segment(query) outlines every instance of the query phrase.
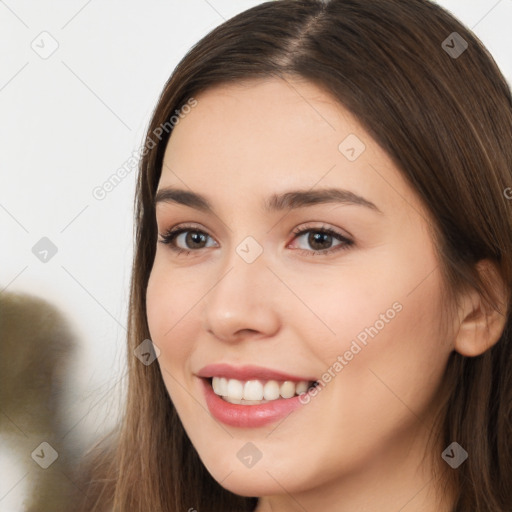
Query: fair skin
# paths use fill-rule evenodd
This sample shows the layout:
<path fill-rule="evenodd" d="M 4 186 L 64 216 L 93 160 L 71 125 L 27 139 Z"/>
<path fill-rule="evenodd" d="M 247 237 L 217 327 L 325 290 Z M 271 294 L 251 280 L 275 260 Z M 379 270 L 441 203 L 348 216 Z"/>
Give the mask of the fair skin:
<path fill-rule="evenodd" d="M 190 251 L 190 255 L 173 253 L 170 244 L 158 243 L 147 291 L 147 312 L 151 338 L 161 351 L 158 360 L 166 387 L 187 433 L 207 469 L 222 486 L 236 494 L 260 497 L 257 511 L 418 512 L 451 510 L 449 498 L 436 495 L 429 459 L 422 459 L 436 406 L 436 398 L 449 355 L 461 345 L 471 356 L 484 351 L 491 339 L 476 335 L 471 314 L 479 305 L 475 294 L 461 302 L 463 309 L 445 325 L 439 321 L 444 310 L 441 274 L 424 207 L 388 156 L 346 109 L 309 82 L 274 79 L 244 84 L 230 84 L 207 90 L 196 97 L 198 105 L 177 124 L 167 146 L 158 190 L 174 187 L 204 195 L 214 208 L 212 213 L 169 201 L 157 203 L 156 218 L 160 241 L 167 230 L 186 223 L 189 231 L 173 240 L 176 247 Z M 319 381 L 364 329 L 377 324 L 378 333 L 338 371 L 315 397 L 279 422 L 253 428 L 241 428 L 220 423 L 208 409 L 197 372 L 207 364 L 256 365 L 296 375 L 314 375 Z M 321 203 L 282 211 L 264 212 L 263 203 L 272 195 L 294 190 L 313 191 L 329 188 L 346 189 L 374 204 L 378 210 L 358 203 Z M 337 147 L 350 134 L 355 134 L 366 146 L 358 158 L 351 162 Z M 247 442 L 252 442 L 263 456 L 253 467 L 246 467 L 236 455 Z M 263 251 L 249 264 L 235 249 L 250 235 Z M 333 229 L 352 242 L 348 246 L 334 237 L 315 243 L 312 236 L 324 227 Z M 402 307 L 384 322 L 376 323 L 394 304 Z M 293 234 L 295 228 L 311 230 L 304 235 Z"/>

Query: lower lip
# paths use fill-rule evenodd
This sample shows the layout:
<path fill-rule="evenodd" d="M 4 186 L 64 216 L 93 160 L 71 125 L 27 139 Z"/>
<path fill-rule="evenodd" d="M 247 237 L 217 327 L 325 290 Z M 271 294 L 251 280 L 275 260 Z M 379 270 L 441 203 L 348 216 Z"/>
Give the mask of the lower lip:
<path fill-rule="evenodd" d="M 260 405 L 242 405 L 229 403 L 214 393 L 212 387 L 207 379 L 202 378 L 203 385 L 207 406 L 212 415 L 218 420 L 226 425 L 243 428 L 255 428 L 276 422 L 285 417 L 295 410 L 304 405 L 297 396 L 287 399 L 276 399 Z"/>

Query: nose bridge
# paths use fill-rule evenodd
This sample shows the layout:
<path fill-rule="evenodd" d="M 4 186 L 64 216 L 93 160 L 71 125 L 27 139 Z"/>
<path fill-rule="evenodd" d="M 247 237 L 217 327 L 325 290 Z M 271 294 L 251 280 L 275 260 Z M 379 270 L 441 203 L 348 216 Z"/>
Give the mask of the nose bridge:
<path fill-rule="evenodd" d="M 204 309 L 206 328 L 217 336 L 226 340 L 230 339 L 243 329 L 268 334 L 278 326 L 278 313 L 274 303 L 273 285 L 268 281 L 274 277 L 267 267 L 267 263 L 263 246 L 253 236 L 246 236 L 241 242 L 232 244 L 228 254 L 224 254 L 218 268 L 217 279 L 206 299 Z"/>
<path fill-rule="evenodd" d="M 224 275 L 222 281 L 227 280 L 226 287 L 233 286 L 241 292 L 245 290 L 251 289 L 255 290 L 259 288 L 258 284 L 268 278 L 269 271 L 266 265 L 268 260 L 268 248 L 264 249 L 265 239 L 265 233 L 263 229 L 255 229 L 254 224 L 251 224 L 252 229 L 248 229 L 246 224 L 242 222 L 236 225 L 232 223 L 229 237 L 230 239 L 223 250 L 220 266 L 221 270 L 219 274 L 219 278 Z"/>

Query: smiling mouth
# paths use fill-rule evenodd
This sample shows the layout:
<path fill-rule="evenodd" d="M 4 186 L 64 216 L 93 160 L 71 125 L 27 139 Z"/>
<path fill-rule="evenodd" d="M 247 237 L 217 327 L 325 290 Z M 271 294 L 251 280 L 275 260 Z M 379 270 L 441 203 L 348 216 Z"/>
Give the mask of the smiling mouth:
<path fill-rule="evenodd" d="M 233 404 L 244 405 L 258 405 L 281 399 L 289 399 L 306 393 L 311 389 L 319 385 L 318 381 L 298 381 L 258 380 L 249 380 L 245 381 L 217 376 L 205 379 L 212 388 L 214 393 L 225 401 Z"/>

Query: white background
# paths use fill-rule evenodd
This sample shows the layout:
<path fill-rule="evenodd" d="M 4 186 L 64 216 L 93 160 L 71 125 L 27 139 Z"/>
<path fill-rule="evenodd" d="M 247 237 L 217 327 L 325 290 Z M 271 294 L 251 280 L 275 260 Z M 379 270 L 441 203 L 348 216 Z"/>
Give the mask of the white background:
<path fill-rule="evenodd" d="M 125 334 L 132 252 L 132 207 L 136 169 L 101 201 L 94 198 L 91 191 L 105 182 L 140 147 L 150 115 L 165 81 L 188 48 L 214 27 L 235 14 L 262 2 L 254 0 L 174 0 L 170 1 L 72 0 L 63 1 L 9 0 L 0 3 L 0 217 L 1 242 L 0 289 L 27 292 L 47 299 L 61 310 L 71 322 L 78 342 L 68 376 L 66 419 L 69 440 L 81 447 L 113 424 L 122 390 L 119 381 L 125 370 Z M 512 0 L 441 0 L 437 3 L 449 9 L 482 40 L 512 84 Z M 0 442 L 0 511 L 19 511 L 28 483 L 27 472 L 4 442 Z M 41 237 L 48 237 L 59 250 L 46 264 L 36 259 L 31 249 Z M 41 45 L 41 37 L 47 49 L 56 41 L 59 48 L 45 60 L 32 49 L 32 43 Z"/>

